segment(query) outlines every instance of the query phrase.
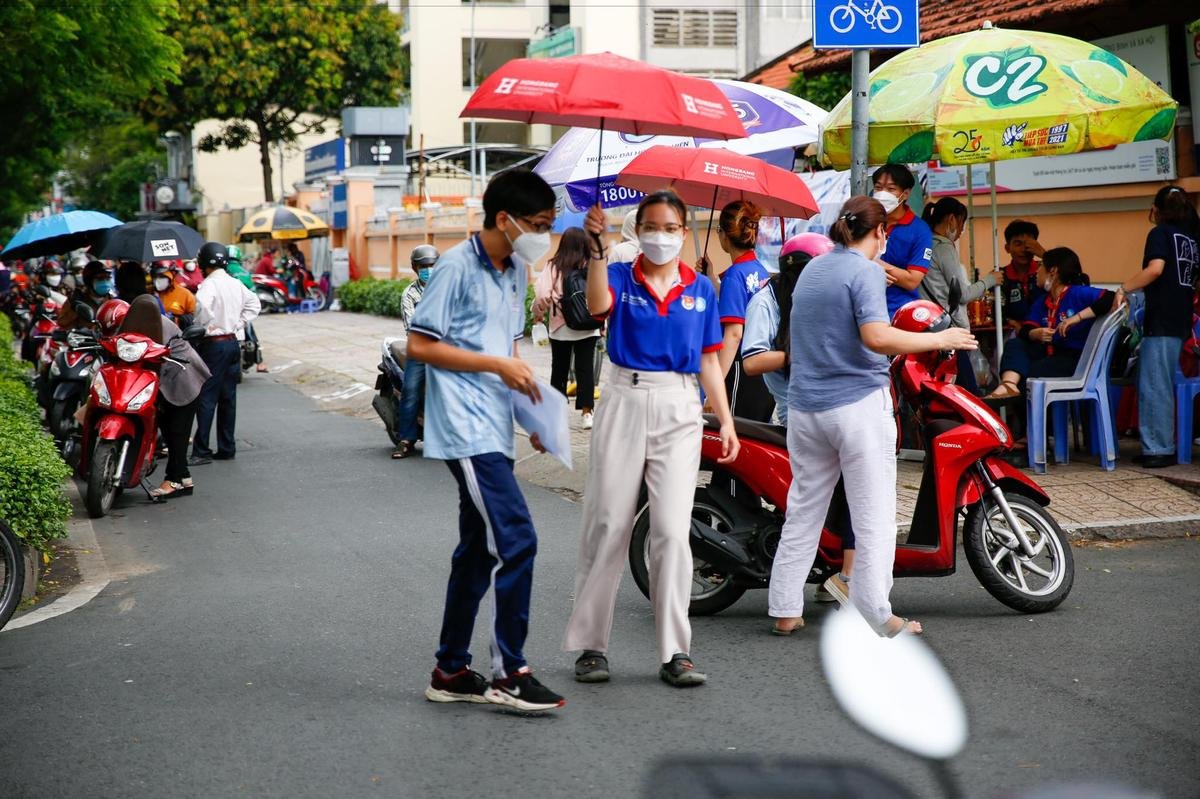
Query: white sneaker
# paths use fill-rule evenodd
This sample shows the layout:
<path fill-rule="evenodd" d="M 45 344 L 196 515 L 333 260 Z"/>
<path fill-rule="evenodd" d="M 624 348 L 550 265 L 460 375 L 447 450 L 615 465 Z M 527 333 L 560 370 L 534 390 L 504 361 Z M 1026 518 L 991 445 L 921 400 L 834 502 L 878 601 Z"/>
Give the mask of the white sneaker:
<path fill-rule="evenodd" d="M 589 430 L 593 428 L 593 412 L 586 412 L 582 414 L 582 429 Z"/>

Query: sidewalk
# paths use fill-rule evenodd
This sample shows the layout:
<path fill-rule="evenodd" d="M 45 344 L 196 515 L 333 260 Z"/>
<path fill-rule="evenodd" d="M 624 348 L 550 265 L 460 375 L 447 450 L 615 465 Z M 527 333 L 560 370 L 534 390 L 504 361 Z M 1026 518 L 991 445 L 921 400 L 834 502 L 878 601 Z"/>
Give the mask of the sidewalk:
<path fill-rule="evenodd" d="M 1139 449 L 1135 441 L 1124 440 L 1117 471 L 1105 472 L 1085 457 L 1062 466 L 1052 465 L 1047 474 L 1035 478 L 1051 497 L 1054 514 L 1063 528 L 1076 537 L 1111 539 L 1200 535 L 1200 464 L 1147 471 L 1131 464 L 1128 458 Z M 246 380 L 267 378 L 290 385 L 331 410 L 363 418 L 377 419 L 370 403 L 380 356 L 380 343 L 385 336 L 403 336 L 403 325 L 397 320 L 343 312 L 324 312 L 316 314 L 263 315 L 255 324 L 271 374 L 248 374 Z M 517 437 L 517 476 L 576 501 L 581 497 L 586 477 L 590 432 L 580 429 L 579 415 L 572 412 L 571 420 L 574 470 L 568 471 L 552 458 L 538 456 L 523 437 Z M 897 472 L 898 524 L 905 527 L 910 521 L 921 477 L 921 464 L 901 461 Z M 523 340 L 520 353 L 547 382 L 550 374 L 550 350 Z M 381 429 L 381 447 L 389 445 Z"/>

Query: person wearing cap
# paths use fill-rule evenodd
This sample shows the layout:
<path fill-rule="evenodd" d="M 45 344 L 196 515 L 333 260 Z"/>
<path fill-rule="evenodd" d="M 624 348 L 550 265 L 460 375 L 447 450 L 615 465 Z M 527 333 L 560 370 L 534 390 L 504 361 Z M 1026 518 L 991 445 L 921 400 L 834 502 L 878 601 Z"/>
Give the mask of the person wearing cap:
<path fill-rule="evenodd" d="M 206 276 L 196 295 L 195 323 L 205 326 L 206 334 L 200 343 L 200 353 L 211 374 L 201 390 L 197 412 L 197 423 L 189 465 L 209 464 L 213 459 L 232 460 L 236 452 L 235 438 L 236 394 L 237 382 L 240 375 L 240 340 L 244 337 L 246 325 L 257 317 L 261 309 L 257 296 L 225 271 L 228 255 L 225 246 L 216 242 L 206 242 L 200 250 L 196 260 Z M 217 424 L 217 449 L 215 453 L 209 448 L 211 429 L 215 417 Z"/>
<path fill-rule="evenodd" d="M 244 267 L 242 250 L 236 245 L 230 244 L 227 248 L 228 259 L 226 269 L 227 273 L 236 278 L 251 292 L 255 294 L 255 288 L 251 274 Z M 247 323 L 245 330 L 245 340 L 253 344 L 257 372 L 265 373 L 270 370 L 264 361 L 261 346 L 254 327 L 252 323 Z"/>
<path fill-rule="evenodd" d="M 152 268 L 153 286 L 165 315 L 169 315 L 176 324 L 185 328 L 196 310 L 196 299 L 193 293 L 176 282 L 174 265 L 170 262 L 156 262 Z"/>
<path fill-rule="evenodd" d="M 81 303 L 91 308 L 94 313 L 104 302 L 111 298 L 113 283 L 111 274 L 102 261 L 91 260 L 83 268 L 80 274 L 77 287 L 71 296 L 71 301 L 63 304 L 58 320 L 60 327 L 69 330 L 85 324 L 76 309 L 76 305 Z"/>
<path fill-rule="evenodd" d="M 403 388 L 397 411 L 397 435 L 400 440 L 392 454 L 393 459 L 404 459 L 414 454 L 418 433 L 417 418 L 424 395 L 425 373 L 425 364 L 410 357 L 405 364 Z M 427 243 L 414 248 L 410 256 L 411 267 L 417 278 L 407 286 L 401 297 L 401 320 L 407 333 L 410 328 L 411 322 L 436 262 L 440 255 L 436 248 Z"/>

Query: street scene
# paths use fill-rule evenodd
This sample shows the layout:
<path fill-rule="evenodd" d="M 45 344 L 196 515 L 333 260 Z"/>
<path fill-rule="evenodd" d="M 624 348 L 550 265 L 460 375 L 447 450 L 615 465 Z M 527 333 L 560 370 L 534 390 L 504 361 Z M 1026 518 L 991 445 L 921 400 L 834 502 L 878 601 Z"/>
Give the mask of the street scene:
<path fill-rule="evenodd" d="M 158 0 L 127 8 L 56 1 L 0 7 L 19 74 L 1 84 L 16 115 L 0 143 L 0 495 L 0 672 L 11 699 L 0 716 L 0 796 L 463 796 L 484 791 L 539 797 L 1188 797 L 1200 795 L 1200 697 L 1187 678 L 1200 656 L 1192 618 L 1200 600 L 1200 124 L 1200 18 L 1176 4 L 1089 0 L 1064 8 L 884 0 L 789 0 L 776 4 L 411 4 L 403 0 L 312 3 Z M 50 45 L 75 51 L 87 74 L 40 55 Z"/>

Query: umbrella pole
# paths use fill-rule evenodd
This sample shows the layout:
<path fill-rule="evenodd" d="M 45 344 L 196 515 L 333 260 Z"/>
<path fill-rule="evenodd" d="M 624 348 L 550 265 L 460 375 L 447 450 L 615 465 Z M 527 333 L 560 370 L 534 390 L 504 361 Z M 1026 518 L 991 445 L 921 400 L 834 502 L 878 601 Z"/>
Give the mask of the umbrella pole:
<path fill-rule="evenodd" d="M 704 256 L 706 256 L 712 229 L 712 220 L 713 214 L 716 210 L 717 194 L 718 196 L 719 187 L 714 187 L 713 199 L 712 201 L 708 223 L 704 248 Z"/>
<path fill-rule="evenodd" d="M 598 155 L 595 203 L 597 206 L 601 206 L 601 185 L 603 145 L 604 119 L 602 116 L 600 120 L 598 142 Z M 600 236 L 595 233 L 591 234 L 597 253 L 604 252 L 603 242 Z"/>
<path fill-rule="evenodd" d="M 696 261 L 698 263 L 701 257 L 700 243 L 696 233 L 698 224 L 694 207 L 689 206 L 688 210 L 690 219 L 690 227 L 693 232 L 692 235 Z"/>
<path fill-rule="evenodd" d="M 968 215 L 969 225 L 967 229 L 969 250 L 969 262 L 973 271 L 973 281 L 977 281 L 979 277 L 979 271 L 976 260 L 973 191 L 973 167 L 968 164 L 966 174 L 966 186 Z"/>
<path fill-rule="evenodd" d="M 998 268 L 999 263 L 998 222 L 998 213 L 996 189 L 996 170 L 995 161 L 989 163 L 989 175 L 992 229 L 993 269 Z M 1002 287 L 999 280 L 994 290 L 994 314 L 996 333 L 996 355 L 998 365 L 1003 352 L 1003 345 L 1004 329 L 1001 315 L 1002 305 Z"/>

